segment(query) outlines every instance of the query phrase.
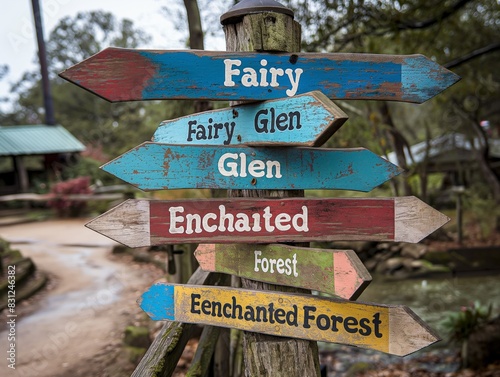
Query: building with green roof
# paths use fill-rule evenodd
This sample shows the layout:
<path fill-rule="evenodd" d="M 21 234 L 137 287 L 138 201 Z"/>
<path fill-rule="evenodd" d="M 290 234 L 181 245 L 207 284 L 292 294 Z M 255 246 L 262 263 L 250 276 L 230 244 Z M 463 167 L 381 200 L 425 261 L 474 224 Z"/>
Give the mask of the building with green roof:
<path fill-rule="evenodd" d="M 67 164 L 73 156 L 85 150 L 85 146 L 61 125 L 45 125 L 30 125 L 0 126 L 0 195 L 25 192 L 30 190 L 32 177 L 38 176 L 55 174 Z M 26 161 L 32 162 L 35 157 L 37 168 L 32 170 L 27 166 Z"/>

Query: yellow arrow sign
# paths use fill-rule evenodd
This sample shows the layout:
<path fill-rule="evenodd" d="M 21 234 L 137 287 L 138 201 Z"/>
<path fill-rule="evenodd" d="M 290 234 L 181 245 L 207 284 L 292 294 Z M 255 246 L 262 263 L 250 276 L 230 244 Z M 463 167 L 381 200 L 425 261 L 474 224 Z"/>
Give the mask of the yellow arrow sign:
<path fill-rule="evenodd" d="M 144 293 L 139 301 L 142 309 L 154 320 L 169 320 L 181 322 L 205 324 L 232 328 L 281 336 L 344 344 L 377 350 L 396 355 L 404 356 L 438 341 L 439 337 L 429 328 L 407 307 L 366 304 L 308 295 L 280 292 L 243 290 L 234 288 L 180 285 L 157 283 Z"/>

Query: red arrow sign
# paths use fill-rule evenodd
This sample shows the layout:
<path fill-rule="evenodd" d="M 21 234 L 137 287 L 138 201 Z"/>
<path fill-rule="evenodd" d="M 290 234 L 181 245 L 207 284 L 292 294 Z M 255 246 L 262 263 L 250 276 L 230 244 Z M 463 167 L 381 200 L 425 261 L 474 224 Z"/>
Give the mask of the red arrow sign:
<path fill-rule="evenodd" d="M 394 241 L 417 242 L 449 221 L 449 218 L 414 197 L 362 199 L 316 199 L 294 198 L 274 200 L 266 199 L 224 199 L 169 201 L 129 200 L 89 222 L 86 226 L 125 245 L 132 247 L 181 243 L 261 243 L 353 240 Z"/>

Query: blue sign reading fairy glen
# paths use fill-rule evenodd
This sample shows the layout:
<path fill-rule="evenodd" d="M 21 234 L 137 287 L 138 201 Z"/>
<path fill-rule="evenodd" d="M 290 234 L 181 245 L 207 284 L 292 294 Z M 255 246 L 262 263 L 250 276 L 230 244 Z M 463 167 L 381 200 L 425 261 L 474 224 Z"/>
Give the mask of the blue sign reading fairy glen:
<path fill-rule="evenodd" d="M 207 145 L 233 145 L 237 144 L 254 145 L 276 145 L 315 146 L 320 145 L 330 137 L 347 119 L 347 115 L 322 93 L 316 91 L 290 98 L 262 102 L 200 113 L 162 122 L 154 135 L 153 141 L 172 144 Z"/>

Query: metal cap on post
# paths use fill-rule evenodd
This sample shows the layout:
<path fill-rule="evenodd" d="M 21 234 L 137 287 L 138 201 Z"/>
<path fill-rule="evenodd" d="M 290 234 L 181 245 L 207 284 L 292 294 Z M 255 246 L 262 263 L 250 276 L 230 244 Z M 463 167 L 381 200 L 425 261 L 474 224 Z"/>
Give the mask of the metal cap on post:
<path fill-rule="evenodd" d="M 245 15 L 253 14 L 255 13 L 272 12 L 284 14 L 294 17 L 294 12 L 290 9 L 286 7 L 278 2 L 273 0 L 243 0 L 231 8 L 225 13 L 221 15 L 220 20 L 221 24 L 225 25 L 239 22 Z"/>

